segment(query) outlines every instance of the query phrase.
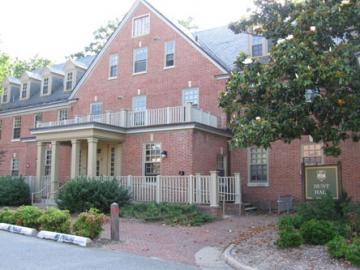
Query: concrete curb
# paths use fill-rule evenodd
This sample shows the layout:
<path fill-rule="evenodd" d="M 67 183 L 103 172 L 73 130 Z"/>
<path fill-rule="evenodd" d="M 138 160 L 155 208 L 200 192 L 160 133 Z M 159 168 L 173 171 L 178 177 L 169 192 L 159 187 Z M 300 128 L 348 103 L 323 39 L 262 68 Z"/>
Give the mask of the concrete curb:
<path fill-rule="evenodd" d="M 58 242 L 71 244 L 76 245 L 83 247 L 88 247 L 92 243 L 91 239 L 84 237 L 73 235 L 60 233 L 47 231 L 40 231 L 37 235 L 38 238 L 43 239 L 52 240 Z"/>
<path fill-rule="evenodd" d="M 237 260 L 233 254 L 234 254 L 236 247 L 236 245 L 234 244 L 230 244 L 225 250 L 223 254 L 224 259 L 227 264 L 236 269 L 243 270 L 255 270 L 257 269 L 244 264 Z"/>
<path fill-rule="evenodd" d="M 20 226 L 4 223 L 0 223 L 0 230 L 6 231 L 11 233 L 15 233 L 27 236 L 31 236 L 33 237 L 37 235 L 37 230 L 31 228 Z"/>

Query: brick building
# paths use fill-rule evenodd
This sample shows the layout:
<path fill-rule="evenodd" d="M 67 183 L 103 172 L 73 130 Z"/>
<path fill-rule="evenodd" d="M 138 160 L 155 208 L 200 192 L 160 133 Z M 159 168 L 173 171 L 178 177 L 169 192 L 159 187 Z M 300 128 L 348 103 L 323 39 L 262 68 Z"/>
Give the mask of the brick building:
<path fill-rule="evenodd" d="M 278 195 L 291 193 L 298 199 L 302 199 L 301 163 L 304 157 L 307 163 L 331 163 L 339 161 L 323 157 L 321 145 L 313 144 L 307 137 L 288 145 L 276 141 L 269 150 L 254 147 L 231 151 L 228 143 L 232 135 L 226 128 L 226 116 L 218 106 L 218 96 L 224 89 L 235 60 L 240 51 L 256 57 L 265 57 L 272 44 L 263 38 L 244 33 L 236 35 L 226 27 L 222 27 L 191 33 L 167 18 L 146 1 L 138 0 L 132 7 L 102 50 L 97 56 L 78 59 L 40 69 L 27 72 L 20 78 L 8 77 L 3 83 L 2 103 L 0 108 L 0 149 L 5 150 L 0 167 L 0 174 L 48 176 L 52 179 L 52 188 L 69 178 L 78 176 L 157 175 L 188 175 L 198 173 L 207 174 L 214 169 L 225 175 L 240 172 L 245 200 L 263 202 L 276 199 Z M 347 142 L 343 148 L 342 162 L 344 187 L 355 199 L 360 199 L 357 182 L 360 153 L 358 144 Z"/>

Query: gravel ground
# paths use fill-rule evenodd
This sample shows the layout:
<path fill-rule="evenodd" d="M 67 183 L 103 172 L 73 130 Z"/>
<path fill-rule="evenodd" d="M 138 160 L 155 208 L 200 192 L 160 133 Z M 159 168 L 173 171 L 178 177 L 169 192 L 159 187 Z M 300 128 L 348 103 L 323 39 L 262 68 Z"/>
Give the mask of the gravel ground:
<path fill-rule="evenodd" d="M 322 246 L 314 246 L 304 245 L 299 248 L 285 249 L 278 249 L 274 243 L 278 239 L 277 229 L 273 226 L 266 226 L 268 227 L 254 228 L 241 237 L 237 245 L 235 253 L 239 261 L 245 264 L 260 270 L 337 270 L 344 269 L 348 270 L 353 269 L 360 269 L 358 268 L 351 267 L 346 262 L 333 260 L 327 254 L 326 248 Z"/>

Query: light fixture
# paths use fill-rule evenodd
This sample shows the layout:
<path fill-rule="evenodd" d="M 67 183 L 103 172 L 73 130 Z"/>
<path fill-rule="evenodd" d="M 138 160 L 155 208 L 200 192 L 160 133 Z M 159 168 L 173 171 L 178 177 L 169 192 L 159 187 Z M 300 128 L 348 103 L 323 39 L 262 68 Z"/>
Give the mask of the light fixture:
<path fill-rule="evenodd" d="M 161 153 L 161 157 L 162 159 L 167 158 L 167 151 L 162 151 Z"/>
<path fill-rule="evenodd" d="M 305 96 L 305 101 L 308 103 L 312 103 L 314 99 L 316 96 L 320 96 L 320 92 L 318 88 L 314 88 L 316 89 L 306 89 L 305 91 L 304 98 Z"/>

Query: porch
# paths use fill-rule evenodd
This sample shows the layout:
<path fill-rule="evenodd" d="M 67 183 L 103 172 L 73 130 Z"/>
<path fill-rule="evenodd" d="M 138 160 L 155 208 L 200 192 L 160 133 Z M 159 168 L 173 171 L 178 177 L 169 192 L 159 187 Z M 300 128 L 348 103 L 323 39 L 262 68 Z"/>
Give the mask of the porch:
<path fill-rule="evenodd" d="M 44 196 L 49 199 L 54 197 L 60 186 L 59 175 L 66 176 L 63 180 L 72 179 L 80 176 L 95 177 L 101 175 L 117 175 L 121 174 L 120 168 L 121 144 L 124 140 L 124 135 L 118 130 L 105 129 L 95 126 L 89 126 L 79 129 L 61 130 L 54 128 L 49 131 L 36 134 L 37 148 L 36 181 L 34 187 L 35 193 Z M 60 168 L 60 159 L 67 159 L 69 166 Z M 67 151 L 62 151 L 65 147 Z"/>
<path fill-rule="evenodd" d="M 184 106 L 159 108 L 155 109 L 150 109 L 138 111 L 123 110 L 118 112 L 108 112 L 103 114 L 80 116 L 76 116 L 73 118 L 59 121 L 41 122 L 36 123 L 38 129 L 47 128 L 92 123 L 99 123 L 124 128 L 131 128 L 171 124 L 188 123 L 194 122 L 217 128 L 223 127 L 218 118 L 210 113 L 206 112 L 194 107 L 190 103 Z"/>

